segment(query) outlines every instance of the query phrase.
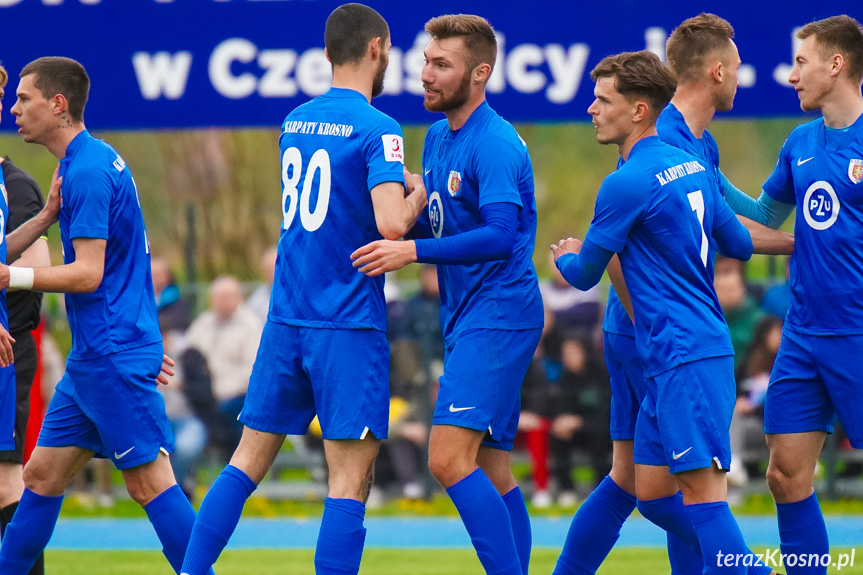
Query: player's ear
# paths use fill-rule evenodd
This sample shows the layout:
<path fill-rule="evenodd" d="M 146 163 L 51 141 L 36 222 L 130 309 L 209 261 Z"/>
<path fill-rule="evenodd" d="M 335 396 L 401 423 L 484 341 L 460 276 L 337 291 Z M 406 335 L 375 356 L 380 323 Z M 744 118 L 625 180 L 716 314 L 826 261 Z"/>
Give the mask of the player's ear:
<path fill-rule="evenodd" d="M 331 62 L 331 60 L 326 47 L 324 48 L 325 56 L 330 64 Z"/>
<path fill-rule="evenodd" d="M 473 74 L 474 81 L 478 83 L 486 83 L 490 77 L 492 71 L 492 67 L 488 63 L 482 62 L 474 69 Z"/>
<path fill-rule="evenodd" d="M 68 102 L 64 95 L 60 94 L 56 94 L 51 100 L 52 104 L 52 111 L 55 115 L 59 115 L 65 111 L 68 111 Z"/>
<path fill-rule="evenodd" d="M 709 71 L 709 75 L 714 81 L 718 83 L 722 83 L 724 79 L 724 70 L 721 61 L 717 61 L 710 65 Z"/>
<path fill-rule="evenodd" d="M 370 56 L 371 56 L 373 60 L 377 60 L 380 56 L 382 47 L 382 37 L 376 37 L 371 39 L 369 43 Z"/>
<path fill-rule="evenodd" d="M 650 107 L 647 102 L 638 99 L 635 103 L 632 118 L 633 123 L 638 123 L 645 120 L 651 112 Z"/>
<path fill-rule="evenodd" d="M 830 60 L 831 61 L 831 65 L 830 76 L 837 76 L 845 66 L 843 54 L 838 54 L 834 54 Z"/>

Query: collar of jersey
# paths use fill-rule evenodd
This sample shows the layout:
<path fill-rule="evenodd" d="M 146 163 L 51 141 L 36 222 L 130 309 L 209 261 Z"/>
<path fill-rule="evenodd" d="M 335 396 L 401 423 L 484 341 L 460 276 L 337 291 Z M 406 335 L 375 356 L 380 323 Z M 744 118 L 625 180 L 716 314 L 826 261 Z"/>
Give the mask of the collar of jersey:
<path fill-rule="evenodd" d="M 492 111 L 486 99 L 472 113 L 466 122 L 460 129 L 455 131 L 449 129 L 449 133 L 452 139 L 458 138 L 459 134 L 461 134 L 470 131 L 473 125 L 479 122 Z"/>
<path fill-rule="evenodd" d="M 822 130 L 819 139 L 823 149 L 828 152 L 832 152 L 849 147 L 852 142 L 863 127 L 863 114 L 848 127 L 844 129 L 834 129 L 827 127 L 822 116 L 821 121 Z"/>
<path fill-rule="evenodd" d="M 333 98 L 353 98 L 360 99 L 367 101 L 365 96 L 359 92 L 352 89 L 331 87 L 323 96 Z"/>
<path fill-rule="evenodd" d="M 665 145 L 658 136 L 650 136 L 642 139 L 635 143 L 630 152 L 629 157 L 630 159 L 638 152 L 643 148 L 659 146 Z"/>
<path fill-rule="evenodd" d="M 73 139 L 68 145 L 66 150 L 64 159 L 72 157 L 77 151 L 81 146 L 85 140 L 91 138 L 89 133 L 86 129 L 77 135 Z"/>

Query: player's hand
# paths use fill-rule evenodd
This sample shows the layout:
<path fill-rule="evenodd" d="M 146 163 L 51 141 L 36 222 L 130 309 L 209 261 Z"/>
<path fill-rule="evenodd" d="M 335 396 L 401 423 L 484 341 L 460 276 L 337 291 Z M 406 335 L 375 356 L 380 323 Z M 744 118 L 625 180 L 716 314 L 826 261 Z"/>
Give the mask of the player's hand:
<path fill-rule="evenodd" d="M 58 219 L 62 201 L 61 189 L 63 178 L 59 176 L 59 163 L 54 171 L 49 192 L 44 209 L 45 213 L 49 216 L 52 223 L 56 223 Z"/>
<path fill-rule="evenodd" d="M 375 277 L 387 272 L 396 270 L 416 261 L 416 247 L 413 241 L 378 240 L 361 247 L 351 254 L 352 266 L 369 277 Z"/>
<path fill-rule="evenodd" d="M 0 264 L 0 289 L 5 289 L 9 287 L 10 278 L 10 274 L 9 267 L 4 264 Z"/>
<path fill-rule="evenodd" d="M 175 365 L 175 361 L 165 354 L 163 354 L 163 363 L 161 367 L 161 371 L 156 380 L 158 384 L 167 385 L 170 383 L 169 377 L 173 377 L 175 375 L 175 371 L 172 369 Z"/>
<path fill-rule="evenodd" d="M 550 246 L 552 252 L 554 256 L 555 262 L 563 255 L 569 253 L 576 254 L 580 253 L 582 245 L 582 241 L 570 237 L 570 238 L 560 240 L 558 244 L 554 244 Z"/>
<path fill-rule="evenodd" d="M 550 432 L 553 436 L 563 440 L 567 440 L 571 439 L 575 432 L 584 427 L 584 420 L 582 416 L 575 414 L 562 414 L 554 419 L 551 425 Z"/>
<path fill-rule="evenodd" d="M 0 367 L 7 367 L 14 362 L 12 344 L 16 342 L 11 336 L 6 329 L 0 326 Z M 7 271 L 7 277 L 8 275 L 8 269 Z"/>
<path fill-rule="evenodd" d="M 426 189 L 423 182 L 422 176 L 419 174 L 412 174 L 407 168 L 403 168 L 403 173 L 406 185 L 405 196 L 406 197 L 418 189 L 422 191 L 423 195 L 427 195 Z"/>

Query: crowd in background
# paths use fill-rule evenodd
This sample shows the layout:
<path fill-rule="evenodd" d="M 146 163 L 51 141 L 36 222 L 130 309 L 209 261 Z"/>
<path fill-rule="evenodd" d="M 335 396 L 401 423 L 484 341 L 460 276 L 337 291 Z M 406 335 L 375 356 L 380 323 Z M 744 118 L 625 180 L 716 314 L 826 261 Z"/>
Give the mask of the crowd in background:
<path fill-rule="evenodd" d="M 541 286 L 545 312 L 543 336 L 522 386 L 522 405 L 515 459 L 523 470 L 521 481 L 536 508 L 577 505 L 607 473 L 611 467 L 610 388 L 602 352 L 602 319 L 605 298 L 598 287 L 583 293 L 568 285 L 552 264 L 553 278 Z M 194 497 L 198 468 L 207 462 L 226 463 L 241 437 L 242 427 L 238 420 L 268 308 L 276 257 L 275 247 L 260 256 L 262 280 L 251 292 L 233 276 L 220 276 L 209 284 L 206 309 L 196 316 L 165 259 L 152 257 L 152 274 L 166 353 L 177 360 L 177 374 L 169 385 L 161 387 L 176 443 L 172 462 L 178 481 L 190 498 Z M 422 265 L 417 288 L 408 293 L 398 282 L 387 280 L 388 335 L 391 351 L 391 395 L 389 439 L 382 444 L 370 506 L 394 496 L 411 500 L 426 498 L 434 484 L 426 479 L 426 451 L 431 413 L 445 357 L 439 317 L 440 301 L 435 265 Z M 744 487 L 753 477 L 762 476 L 767 454 L 763 432 L 763 407 L 769 376 L 782 336 L 782 320 L 789 304 L 790 292 L 787 280 L 770 285 L 747 283 L 744 262 L 716 256 L 714 286 L 734 343 L 738 398 L 731 427 L 733 462 L 728 481 L 732 487 Z M 96 464 L 86 471 L 97 491 L 95 502 L 111 505 L 110 466 Z M 313 423 L 310 435 L 300 440 L 303 450 L 322 448 Z M 83 476 L 76 484 L 79 491 L 88 491 Z M 860 472 L 852 464 L 845 473 Z"/>

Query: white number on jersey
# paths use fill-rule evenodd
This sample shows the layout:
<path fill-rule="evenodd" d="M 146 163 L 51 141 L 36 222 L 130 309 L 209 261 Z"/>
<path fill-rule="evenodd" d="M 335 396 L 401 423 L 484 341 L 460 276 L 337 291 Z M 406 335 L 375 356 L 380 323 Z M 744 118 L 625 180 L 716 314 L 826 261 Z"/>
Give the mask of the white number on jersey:
<path fill-rule="evenodd" d="M 283 187 L 282 198 L 283 216 L 284 220 L 283 229 L 288 230 L 296 214 L 298 201 L 300 205 L 300 221 L 306 230 L 312 232 L 318 229 L 323 223 L 327 214 L 331 187 L 331 169 L 329 156 L 326 150 L 318 149 L 312 156 L 309 162 L 301 192 L 297 189 L 302 172 L 302 156 L 298 148 L 292 147 L 285 150 L 282 159 L 282 181 Z M 311 189 L 316 171 L 320 171 L 319 186 L 317 204 L 313 212 L 310 205 Z"/>
<path fill-rule="evenodd" d="M 687 195 L 692 209 L 694 211 L 699 223 L 701 231 L 701 244 L 700 255 L 702 262 L 705 267 L 707 266 L 708 246 L 708 240 L 704 228 L 704 213 L 705 211 L 703 195 L 701 190 L 698 190 Z"/>

